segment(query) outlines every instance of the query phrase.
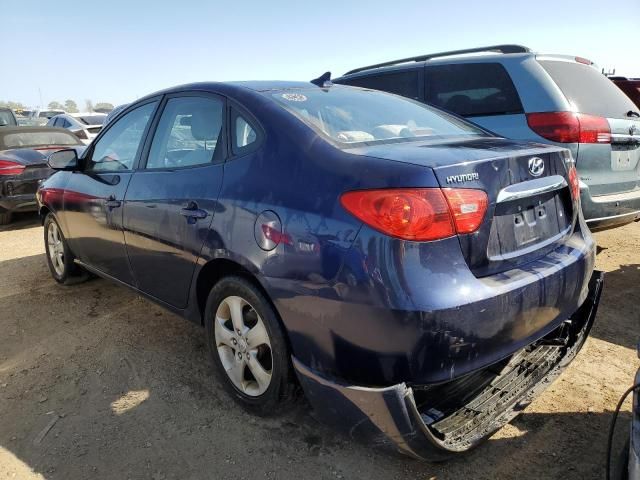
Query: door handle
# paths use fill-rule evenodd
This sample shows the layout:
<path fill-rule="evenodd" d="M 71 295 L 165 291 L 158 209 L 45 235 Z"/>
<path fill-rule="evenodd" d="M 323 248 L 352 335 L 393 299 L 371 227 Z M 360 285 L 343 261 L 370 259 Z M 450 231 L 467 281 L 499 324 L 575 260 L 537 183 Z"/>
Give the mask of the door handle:
<path fill-rule="evenodd" d="M 117 200 L 116 200 L 114 196 L 110 196 L 105 203 L 105 206 L 110 209 L 115 208 L 117 208 L 121 206 L 121 201 Z"/>
<path fill-rule="evenodd" d="M 181 209 L 180 214 L 188 218 L 199 219 L 203 219 L 207 217 L 208 213 L 204 210 L 199 209 L 197 203 L 190 201 L 186 206 Z"/>

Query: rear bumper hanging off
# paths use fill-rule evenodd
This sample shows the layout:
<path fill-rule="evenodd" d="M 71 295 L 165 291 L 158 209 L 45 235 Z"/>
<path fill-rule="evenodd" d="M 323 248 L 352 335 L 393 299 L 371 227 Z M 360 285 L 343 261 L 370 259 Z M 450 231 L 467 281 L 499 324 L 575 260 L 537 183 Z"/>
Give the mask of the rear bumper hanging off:
<path fill-rule="evenodd" d="M 371 388 L 343 384 L 330 380 L 293 358 L 294 365 L 306 396 L 320 420 L 345 431 L 351 436 L 368 441 L 375 446 L 388 446 L 413 457 L 431 461 L 443 460 L 452 454 L 468 450 L 509 422 L 552 382 L 574 358 L 585 342 L 595 318 L 603 283 L 603 272 L 594 271 L 589 286 L 589 295 L 581 307 L 562 325 L 545 337 L 519 351 L 492 373 L 473 396 L 464 398 L 464 402 L 447 411 L 435 402 L 430 405 L 428 392 L 431 386 L 409 386 L 404 383 L 382 388 Z M 448 383 L 461 382 L 471 375 Z"/>

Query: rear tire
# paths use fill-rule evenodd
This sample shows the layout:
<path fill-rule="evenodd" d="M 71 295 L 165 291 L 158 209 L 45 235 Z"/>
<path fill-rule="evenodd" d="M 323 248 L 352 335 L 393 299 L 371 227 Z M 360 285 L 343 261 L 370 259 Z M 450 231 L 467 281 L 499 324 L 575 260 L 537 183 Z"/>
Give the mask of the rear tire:
<path fill-rule="evenodd" d="M 57 222 L 53 215 L 49 212 L 44 221 L 44 237 L 47 262 L 52 276 L 57 283 L 68 285 L 78 283 L 90 278 L 87 272 L 74 262 L 75 257 L 71 251 Z"/>
<path fill-rule="evenodd" d="M 0 225 L 5 225 L 10 223 L 12 219 L 12 212 L 0 212 Z"/>
<path fill-rule="evenodd" d="M 284 333 L 276 312 L 260 290 L 249 281 L 241 277 L 232 276 L 224 278 L 214 285 L 208 297 L 205 312 L 206 341 L 213 364 L 215 376 L 232 398 L 249 412 L 262 416 L 267 416 L 275 414 L 296 397 L 297 386 Z"/>

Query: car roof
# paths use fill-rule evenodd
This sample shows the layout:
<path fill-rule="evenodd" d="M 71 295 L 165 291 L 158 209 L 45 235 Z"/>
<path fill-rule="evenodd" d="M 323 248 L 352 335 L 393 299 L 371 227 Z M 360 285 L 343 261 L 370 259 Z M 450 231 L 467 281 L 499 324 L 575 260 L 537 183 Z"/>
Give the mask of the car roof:
<path fill-rule="evenodd" d="M 128 105 L 138 104 L 142 100 L 158 96 L 163 95 L 188 91 L 206 91 L 214 93 L 231 94 L 235 91 L 238 92 L 250 90 L 258 93 L 291 89 L 312 88 L 315 86 L 311 82 L 295 81 L 262 80 L 260 81 L 237 81 L 217 82 L 213 81 L 205 82 L 199 82 L 180 85 L 154 92 Z"/>
<path fill-rule="evenodd" d="M 526 47 L 518 45 L 499 45 L 495 46 L 484 47 L 430 54 L 390 61 L 365 67 L 360 67 L 349 71 L 339 78 L 355 78 L 359 76 L 367 76 L 373 73 L 377 74 L 412 69 L 421 68 L 427 65 L 433 65 L 463 63 L 493 63 L 533 57 L 546 60 L 559 60 L 576 62 L 579 57 L 567 55 L 551 54 L 540 54 L 532 51 Z"/>

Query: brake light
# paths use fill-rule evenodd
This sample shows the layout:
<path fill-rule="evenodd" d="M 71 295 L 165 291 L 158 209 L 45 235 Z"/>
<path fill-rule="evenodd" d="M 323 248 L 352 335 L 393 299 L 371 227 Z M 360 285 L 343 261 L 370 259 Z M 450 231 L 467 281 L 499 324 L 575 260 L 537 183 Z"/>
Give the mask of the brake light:
<path fill-rule="evenodd" d="M 341 196 L 341 203 L 345 209 L 368 225 L 390 236 L 413 241 L 428 241 L 437 240 L 453 236 L 457 233 L 471 233 L 479 227 L 487 207 L 487 198 L 485 193 L 477 190 L 426 188 L 404 188 L 398 189 L 365 190 L 348 192 Z"/>
<path fill-rule="evenodd" d="M 13 161 L 7 160 L 0 160 L 0 176 L 10 176 L 19 175 L 25 170 L 25 165 Z"/>
<path fill-rule="evenodd" d="M 578 174 L 576 169 L 573 164 L 568 167 L 568 176 L 571 195 L 574 201 L 575 202 L 579 201 L 580 197 L 580 188 Z"/>
<path fill-rule="evenodd" d="M 575 57 L 575 61 L 579 63 L 588 65 L 592 65 L 592 63 L 590 60 L 583 57 Z"/>
<path fill-rule="evenodd" d="M 611 133 L 609 124 L 606 118 L 591 115 L 569 112 L 539 112 L 527 114 L 527 121 L 530 128 L 535 132 L 542 137 L 555 142 L 564 143 L 611 143 Z"/>
<path fill-rule="evenodd" d="M 457 233 L 462 234 L 471 233 L 477 230 L 481 224 L 487 209 L 488 203 L 487 195 L 483 190 L 443 188 L 444 195 L 447 199 L 454 221 Z"/>
<path fill-rule="evenodd" d="M 75 136 L 79 139 L 83 139 L 84 140 L 88 139 L 86 132 L 83 130 L 78 130 L 73 132 Z"/>

